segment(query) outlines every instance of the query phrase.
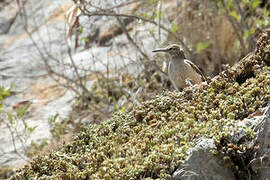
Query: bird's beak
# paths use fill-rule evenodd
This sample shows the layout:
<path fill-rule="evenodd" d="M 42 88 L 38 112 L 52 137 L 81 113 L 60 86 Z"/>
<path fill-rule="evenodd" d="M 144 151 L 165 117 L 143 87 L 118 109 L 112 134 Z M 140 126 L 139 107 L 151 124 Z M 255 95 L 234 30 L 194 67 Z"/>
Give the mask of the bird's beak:
<path fill-rule="evenodd" d="M 155 49 L 151 51 L 153 52 L 167 52 L 169 50 L 166 48 L 158 48 L 160 49 Z"/>

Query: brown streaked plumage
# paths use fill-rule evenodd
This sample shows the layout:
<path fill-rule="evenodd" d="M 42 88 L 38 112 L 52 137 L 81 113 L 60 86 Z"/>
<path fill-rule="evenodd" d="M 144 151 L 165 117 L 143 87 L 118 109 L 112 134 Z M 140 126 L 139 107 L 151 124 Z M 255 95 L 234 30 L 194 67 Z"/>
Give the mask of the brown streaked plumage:
<path fill-rule="evenodd" d="M 168 70 L 169 77 L 175 89 L 180 90 L 189 85 L 188 81 L 189 82 L 191 81 L 192 84 L 198 84 L 204 81 L 206 81 L 206 77 L 204 75 L 196 65 L 190 61 L 185 58 L 184 52 L 180 47 L 179 45 L 173 44 L 165 48 L 157 49 L 153 50 L 153 52 L 164 52 L 169 54 L 170 56 L 170 60 Z"/>

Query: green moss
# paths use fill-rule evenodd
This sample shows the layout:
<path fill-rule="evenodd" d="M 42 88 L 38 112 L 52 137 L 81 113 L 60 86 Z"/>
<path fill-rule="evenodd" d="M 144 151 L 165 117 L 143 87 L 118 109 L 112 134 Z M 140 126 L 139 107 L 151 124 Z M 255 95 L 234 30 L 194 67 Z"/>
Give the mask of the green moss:
<path fill-rule="evenodd" d="M 138 179 L 143 177 L 158 178 L 169 178 L 176 167 L 184 161 L 187 156 L 187 150 L 195 145 L 196 140 L 202 137 L 214 138 L 219 146 L 224 147 L 223 151 L 230 153 L 236 148 L 248 149 L 244 143 L 238 146 L 230 145 L 223 146 L 225 138 L 230 136 L 230 130 L 233 128 L 237 133 L 239 128 L 235 124 L 253 112 L 264 103 L 270 100 L 270 67 L 264 65 L 264 61 L 265 53 L 269 53 L 262 44 L 266 40 L 269 45 L 270 37 L 270 32 L 263 35 L 258 43 L 256 52 L 243 60 L 237 65 L 221 73 L 219 77 L 209 83 L 198 88 L 189 87 L 182 92 L 165 92 L 151 101 L 144 102 L 140 107 L 134 108 L 132 112 L 128 113 L 121 112 L 117 113 L 109 120 L 98 125 L 93 125 L 83 128 L 70 144 L 64 146 L 57 152 L 44 156 L 35 158 L 29 165 L 19 170 L 12 179 L 45 178 L 58 179 L 58 178 L 67 179 Z M 250 139 L 254 136 L 250 130 L 246 130 Z M 226 155 L 223 159 L 227 160 L 231 157 Z"/>

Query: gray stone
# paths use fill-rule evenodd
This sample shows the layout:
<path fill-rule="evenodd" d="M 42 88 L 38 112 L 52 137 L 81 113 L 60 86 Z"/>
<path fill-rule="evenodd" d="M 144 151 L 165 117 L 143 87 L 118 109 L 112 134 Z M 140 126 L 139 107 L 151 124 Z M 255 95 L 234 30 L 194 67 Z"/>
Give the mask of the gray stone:
<path fill-rule="evenodd" d="M 228 168 L 224 167 L 224 163 L 222 157 L 215 155 L 213 155 L 210 151 L 216 147 L 213 140 L 211 139 L 203 139 L 202 141 L 198 143 L 195 147 L 190 150 L 190 154 L 189 156 L 185 161 L 173 174 L 172 180 L 226 180 L 235 179 L 233 174 L 231 170 Z"/>
<path fill-rule="evenodd" d="M 9 22 L 4 19 L 0 18 L 0 34 L 5 34 L 7 32 L 10 25 L 10 22 Z"/>
<path fill-rule="evenodd" d="M 253 177 L 254 179 L 261 180 L 265 180 L 270 179 L 270 102 L 267 107 L 264 108 L 264 112 L 261 116 L 257 118 L 259 122 L 257 125 L 258 126 L 254 129 L 258 129 L 257 133 L 257 137 L 255 140 L 255 142 L 259 148 L 258 152 L 255 155 L 255 157 L 249 164 L 254 172 L 256 173 Z"/>

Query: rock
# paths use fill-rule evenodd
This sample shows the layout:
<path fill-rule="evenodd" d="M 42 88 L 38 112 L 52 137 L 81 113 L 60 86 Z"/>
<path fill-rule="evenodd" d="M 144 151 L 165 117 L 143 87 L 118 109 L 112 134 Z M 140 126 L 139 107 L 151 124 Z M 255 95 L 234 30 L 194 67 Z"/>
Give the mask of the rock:
<path fill-rule="evenodd" d="M 255 141 L 258 146 L 259 146 L 259 150 L 256 154 L 254 159 L 250 162 L 251 169 L 257 174 L 251 179 L 255 178 L 258 180 L 262 180 L 269 179 L 270 175 L 270 104 L 264 109 L 266 109 L 264 113 L 261 117 L 261 123 L 258 123 L 257 127 L 258 131 L 257 133 L 257 137 Z"/>
<path fill-rule="evenodd" d="M 29 112 L 24 120 L 29 127 L 37 127 L 24 144 L 20 143 L 18 138 L 12 141 L 11 131 L 3 124 L 0 125 L 1 130 L 0 135 L 0 149 L 3 150 L 3 154 L 0 158 L 0 164 L 3 166 L 19 166 L 23 164 L 27 158 L 24 154 L 23 146 L 28 147 L 32 141 L 38 143 L 45 139 L 51 138 L 48 120 L 57 113 L 59 112 L 61 118 L 67 117 L 71 109 L 71 105 L 75 96 L 71 91 L 67 92 L 52 79 L 49 76 L 45 68 L 44 63 L 35 46 L 29 36 L 25 33 L 24 26 L 24 22 L 20 16 L 15 17 L 17 10 L 17 5 L 15 1 L 3 7 L 0 6 L 0 85 L 7 88 L 13 85 L 12 91 L 12 95 L 5 100 L 5 107 L 9 110 L 15 110 L 24 105 L 29 105 Z M 63 48 L 65 41 L 65 32 L 58 29 L 65 27 L 64 15 L 65 11 L 73 4 L 68 0 L 61 0 L 50 2 L 33 0 L 26 3 L 25 9 L 28 14 L 29 29 L 36 27 L 32 34 L 39 47 L 43 46 L 40 40 L 40 34 L 42 34 L 42 40 L 46 45 L 51 46 L 50 53 L 54 55 L 58 53 L 65 54 Z M 23 134 L 25 128 L 21 120 L 13 127 L 19 134 Z M 1 35 L 2 31 L 4 33 L 11 20 L 14 20 L 7 33 Z M 17 151 L 23 158 L 19 157 L 14 150 L 15 143 Z M 49 37 L 48 32 L 53 33 L 53 37 Z"/>
<path fill-rule="evenodd" d="M 211 150 L 216 148 L 216 147 L 213 140 L 211 139 L 203 139 L 200 143 L 190 150 L 190 154 L 189 156 L 185 161 L 173 174 L 172 179 L 175 180 L 212 180 L 210 179 L 217 180 L 226 180 L 235 179 L 234 175 L 230 169 L 224 166 L 224 162 L 221 156 L 218 156 L 211 153 Z"/>
<path fill-rule="evenodd" d="M 0 34 L 5 34 L 7 32 L 10 25 L 11 24 L 7 21 L 1 18 L 0 19 Z"/>

